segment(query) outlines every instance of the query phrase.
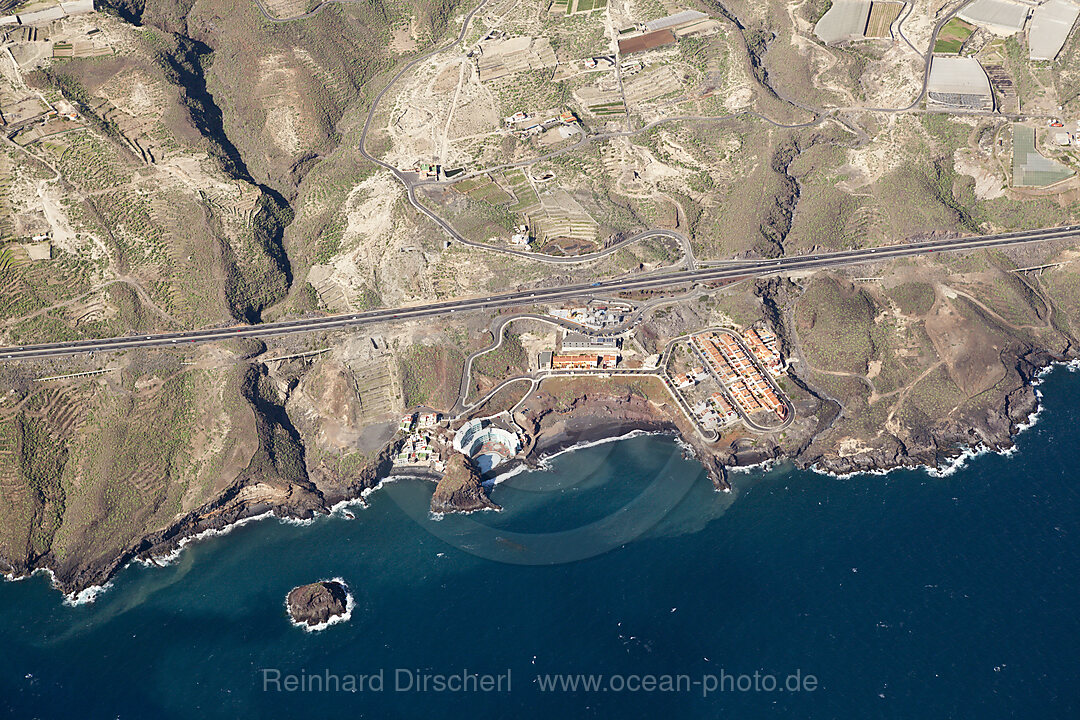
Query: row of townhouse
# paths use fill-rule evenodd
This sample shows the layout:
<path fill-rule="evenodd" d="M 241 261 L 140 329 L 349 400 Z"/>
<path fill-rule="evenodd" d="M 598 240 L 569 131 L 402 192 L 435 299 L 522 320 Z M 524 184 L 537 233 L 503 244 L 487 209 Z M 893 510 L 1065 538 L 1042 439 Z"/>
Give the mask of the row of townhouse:
<path fill-rule="evenodd" d="M 779 398 L 770 384 L 735 338 L 726 333 L 694 336 L 693 341 L 702 352 L 713 369 L 728 388 L 734 400 L 744 413 L 749 414 L 764 407 L 782 420 L 786 417 L 787 407 Z"/>
<path fill-rule="evenodd" d="M 694 335 L 692 341 L 706 359 L 713 371 L 718 375 L 725 385 L 735 382 L 739 376 L 723 356 L 712 340 L 714 335 Z"/>
<path fill-rule="evenodd" d="M 738 380 L 730 385 L 728 389 L 736 403 L 747 414 L 754 412 L 761 408 L 761 405 L 743 380 Z"/>
<path fill-rule="evenodd" d="M 742 335 L 750 350 L 770 373 L 774 375 L 779 375 L 783 373 L 782 361 L 776 336 L 767 328 L 756 327 L 744 331 Z"/>

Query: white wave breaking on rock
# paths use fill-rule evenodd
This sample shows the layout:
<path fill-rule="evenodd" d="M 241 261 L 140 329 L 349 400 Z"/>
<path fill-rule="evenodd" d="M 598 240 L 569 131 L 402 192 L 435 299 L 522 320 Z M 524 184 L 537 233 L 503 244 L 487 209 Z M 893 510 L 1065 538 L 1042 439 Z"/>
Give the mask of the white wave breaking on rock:
<path fill-rule="evenodd" d="M 331 617 L 325 622 L 312 625 L 294 620 L 291 616 L 288 605 L 288 594 L 285 601 L 286 612 L 289 617 L 290 624 L 303 630 L 310 633 L 322 631 L 334 624 L 343 623 L 351 620 L 353 611 L 355 607 L 355 598 L 349 590 L 348 584 L 341 577 L 336 577 L 328 580 L 324 579 L 315 582 L 334 582 L 340 584 L 346 590 L 346 608 L 343 614 Z"/>
<path fill-rule="evenodd" d="M 1046 408 L 1042 401 L 1043 393 L 1037 388 L 1045 382 L 1046 377 L 1058 368 L 1063 368 L 1070 372 L 1080 372 L 1080 358 L 1063 362 L 1053 362 L 1038 371 L 1031 382 L 1037 400 L 1036 407 L 1023 422 L 1017 423 L 1016 430 L 1011 437 L 1012 442 L 1007 446 L 995 449 L 981 442 L 971 447 L 966 448 L 958 455 L 937 467 L 924 464 L 908 465 L 898 465 L 891 468 L 854 471 L 850 473 L 834 473 L 811 465 L 808 469 L 818 474 L 836 479 L 845 480 L 861 475 L 884 476 L 899 470 L 921 470 L 931 477 L 939 479 L 950 477 L 968 465 L 970 461 L 988 454 L 993 454 L 1004 457 L 1011 457 L 1018 452 L 1018 446 L 1015 441 L 1021 434 L 1035 426 Z"/>

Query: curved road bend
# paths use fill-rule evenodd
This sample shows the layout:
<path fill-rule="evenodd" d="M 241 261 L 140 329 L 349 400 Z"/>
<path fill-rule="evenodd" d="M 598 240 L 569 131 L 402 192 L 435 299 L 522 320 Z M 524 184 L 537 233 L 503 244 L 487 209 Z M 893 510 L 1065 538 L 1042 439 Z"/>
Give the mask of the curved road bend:
<path fill-rule="evenodd" d="M 466 239 L 448 222 L 418 201 L 416 195 L 416 187 L 445 184 L 446 181 L 418 181 L 414 176 L 374 156 L 366 150 L 366 142 L 378 106 L 389 91 L 403 76 L 418 64 L 463 42 L 473 17 L 486 5 L 487 0 L 483 0 L 465 16 L 459 35 L 454 41 L 415 58 L 404 65 L 373 99 L 364 122 L 358 150 L 365 159 L 392 173 L 406 189 L 408 200 L 414 208 L 429 218 L 453 239 L 467 246 L 553 264 L 568 264 L 588 262 L 608 255 L 625 245 L 654 236 L 667 236 L 675 239 L 682 245 L 689 270 L 693 270 L 695 262 L 689 240 L 679 232 L 665 230 L 648 230 L 628 237 L 600 251 L 578 256 L 562 257 L 498 247 Z M 574 144 L 528 160 L 496 166 L 456 178 L 454 182 L 503 169 L 525 167 L 580 148 L 592 142 L 640 134 L 667 123 L 690 121 L 725 121 L 741 116 L 754 117 L 778 127 L 791 129 L 814 126 L 823 122 L 827 116 L 819 111 L 813 111 L 816 117 L 804 123 L 790 124 L 779 123 L 754 111 L 748 111 L 721 116 L 675 116 L 654 121 L 636 129 L 601 133 L 589 136 L 582 131 L 582 137 Z"/>
<path fill-rule="evenodd" d="M 459 389 L 458 398 L 451 412 L 461 408 L 469 409 L 477 406 L 487 399 L 502 387 L 502 383 L 478 401 L 467 407 L 466 403 L 471 383 L 471 368 L 475 359 L 499 348 L 505 340 L 505 331 L 508 325 L 515 321 L 530 320 L 549 324 L 555 327 L 586 334 L 594 335 L 598 334 L 579 324 L 557 317 L 535 313 L 523 313 L 497 317 L 491 328 L 495 341 L 491 344 L 473 352 L 467 356 L 463 364 L 462 376 L 459 382 Z M 518 376 L 518 380 L 528 376 Z"/>
<path fill-rule="evenodd" d="M 479 177 L 492 172 L 525 167 L 574 151 L 592 142 L 622 137 L 629 137 L 646 132 L 666 124 L 677 122 L 723 122 L 742 117 L 751 117 L 762 121 L 781 129 L 798 129 L 812 127 L 822 123 L 829 115 L 824 111 L 817 111 L 814 119 L 801 123 L 787 124 L 776 121 L 755 111 L 741 111 L 739 112 L 712 116 L 690 115 L 671 116 L 655 120 L 635 129 L 605 132 L 589 135 L 582 133 L 582 137 L 575 143 L 529 159 L 492 166 L 456 177 L 452 180 L 436 180 L 414 181 L 415 187 L 438 186 L 447 186 L 462 180 Z"/>
<path fill-rule="evenodd" d="M 625 238 L 603 250 L 579 256 L 563 257 L 493 246 L 480 242 L 466 239 L 447 221 L 419 202 L 416 196 L 416 188 L 427 186 L 447 186 L 449 181 L 418 181 L 414 176 L 370 154 L 366 149 L 366 142 L 378 106 L 389 91 L 404 75 L 417 65 L 463 42 L 473 17 L 486 5 L 487 0 L 483 0 L 465 16 L 459 34 L 455 40 L 409 61 L 394 75 L 372 101 L 362 131 L 358 150 L 364 158 L 393 174 L 405 188 L 411 205 L 437 225 L 453 239 L 466 246 L 552 264 L 572 264 L 592 261 L 612 253 L 624 245 L 654 236 L 665 236 L 674 238 L 682 245 L 688 269 L 693 270 L 695 262 L 689 240 L 681 233 L 663 230 L 650 230 Z M 786 124 L 778 122 L 755 111 L 747 111 L 720 116 L 675 116 L 656 120 L 636 129 L 600 133 L 590 136 L 582 132 L 582 137 L 572 145 L 523 161 L 494 166 L 456 178 L 454 182 L 501 170 L 524 167 L 576 150 L 592 142 L 637 135 L 667 123 L 697 121 L 721 122 L 740 117 L 752 117 L 781 128 L 792 129 L 816 126 L 826 121 L 833 113 L 803 105 L 789 98 L 780 98 L 812 114 L 812 119 L 802 123 Z M 907 108 L 866 108 L 871 111 L 902 112 L 915 108 L 926 94 L 934 43 L 941 29 L 967 3 L 963 3 L 935 25 L 924 59 L 925 63 L 922 86 L 916 99 Z M 266 14 L 260 0 L 259 7 Z M 321 4 L 311 14 L 321 9 Z"/>
<path fill-rule="evenodd" d="M 415 192 L 417 187 L 446 185 L 446 181 L 417 181 L 413 176 L 371 155 L 366 149 L 366 142 L 377 108 L 389 90 L 408 72 L 417 65 L 463 42 L 473 18 L 488 2 L 483 0 L 464 17 L 460 32 L 455 40 L 409 61 L 394 75 L 372 101 L 363 127 L 358 150 L 367 160 L 391 172 L 405 186 L 410 204 L 434 222 L 455 240 L 467 246 L 551 264 L 571 264 L 589 262 L 613 253 L 623 246 L 654 236 L 666 236 L 676 240 L 682 245 L 688 269 L 695 270 L 695 261 L 689 240 L 682 233 L 666 230 L 649 230 L 627 237 L 600 251 L 578 256 L 562 257 L 498 247 L 466 239 L 448 222 L 418 201 Z M 831 113 L 785 99 L 790 103 L 815 115 L 812 119 L 803 123 L 783 124 L 752 110 L 720 116 L 676 116 L 659 119 L 636 129 L 607 132 L 590 136 L 584 135 L 574 144 L 528 160 L 496 166 L 462 176 L 455 181 L 500 170 L 528 166 L 572 151 L 592 142 L 640 134 L 667 123 L 694 121 L 720 122 L 742 116 L 753 117 L 781 128 L 795 129 L 820 125 Z M 924 57 L 925 64 L 922 85 L 918 97 L 907 108 L 867 108 L 872 111 L 901 112 L 914 108 L 925 96 L 934 44 L 941 29 L 967 3 L 963 3 L 936 24 Z M 328 4 L 352 2 L 354 0 L 327 0 L 305 14 L 289 18 L 276 18 L 269 14 L 261 0 L 256 0 L 257 6 L 267 19 L 277 22 L 284 22 L 311 17 Z"/>
<path fill-rule="evenodd" d="M 518 400 L 511 409 L 515 409 L 533 390 L 539 384 L 539 379 L 533 377 L 532 374 L 515 376 L 507 379 L 499 383 L 480 399 L 466 406 L 455 405 L 450 411 L 450 413 L 458 412 L 454 417 L 454 420 L 461 419 L 483 405 L 498 393 L 506 387 L 519 382 L 526 381 L 530 382 L 530 389 L 525 393 L 523 398 Z"/>
<path fill-rule="evenodd" d="M 459 382 L 459 396 L 452 411 L 458 408 L 465 408 L 459 416 L 478 406 L 501 388 L 505 382 L 497 386 L 481 400 L 465 406 L 471 380 L 471 365 L 476 358 L 500 347 L 504 339 L 505 328 L 512 322 L 518 320 L 532 320 L 542 322 L 593 337 L 618 337 L 630 330 L 637 324 L 644 313 L 661 305 L 676 303 L 694 296 L 695 291 L 678 296 L 672 296 L 652 299 L 639 305 L 629 312 L 622 323 L 600 330 L 568 320 L 544 314 L 530 313 L 520 313 L 496 317 L 490 330 L 497 339 L 493 344 L 472 353 L 467 357 L 463 365 L 462 378 Z M 530 376 L 518 376 L 517 379 Z"/>
<path fill-rule="evenodd" d="M 975 0 L 965 0 L 958 5 L 941 19 L 934 27 L 925 52 L 920 53 L 903 33 L 901 27 L 911 14 L 910 8 L 896 26 L 900 36 L 909 47 L 922 57 L 924 65 L 922 83 L 918 94 L 908 106 L 901 108 L 893 108 L 873 107 L 861 109 L 869 112 L 900 113 L 910 111 L 919 105 L 927 94 L 932 61 L 938 36 L 945 25 L 957 15 L 960 11 Z M 913 0 L 908 0 L 907 6 L 913 9 L 914 5 Z M 850 108 L 855 111 L 861 108 Z"/>
<path fill-rule="evenodd" d="M 602 250 L 576 256 L 557 256 L 494 246 L 484 243 L 465 239 L 453 228 L 422 206 L 418 206 L 456 240 L 462 244 L 479 249 L 508 255 L 549 264 L 578 264 L 598 260 L 614 253 L 626 246 L 653 237 L 668 237 L 679 243 L 689 269 L 694 269 L 696 264 L 689 238 L 683 234 L 676 231 L 661 229 L 645 230 L 618 240 Z"/>
<path fill-rule="evenodd" d="M 263 17 L 267 20 L 274 23 L 283 23 L 306 19 L 313 17 L 319 13 L 326 6 L 337 4 L 355 4 L 364 0 L 325 0 L 309 11 L 298 15 L 287 17 L 282 17 L 274 16 L 265 5 L 263 0 L 255 0 L 255 3 Z"/>
<path fill-rule="evenodd" d="M 55 357 L 79 353 L 158 347 L 242 338 L 265 337 L 323 330 L 331 330 L 382 322 L 434 317 L 460 312 L 518 306 L 571 298 L 584 298 L 624 291 L 670 289 L 680 285 L 747 278 L 785 272 L 815 270 L 938 252 L 974 250 L 1080 237 L 1080 224 L 1057 228 L 967 237 L 936 241 L 918 241 L 883 247 L 816 254 L 742 264 L 735 267 L 713 267 L 653 274 L 644 277 L 632 275 L 597 282 L 516 291 L 475 298 L 464 298 L 396 308 L 385 308 L 357 313 L 288 320 L 252 326 L 239 326 L 167 333 L 0 348 L 0 360 Z"/>

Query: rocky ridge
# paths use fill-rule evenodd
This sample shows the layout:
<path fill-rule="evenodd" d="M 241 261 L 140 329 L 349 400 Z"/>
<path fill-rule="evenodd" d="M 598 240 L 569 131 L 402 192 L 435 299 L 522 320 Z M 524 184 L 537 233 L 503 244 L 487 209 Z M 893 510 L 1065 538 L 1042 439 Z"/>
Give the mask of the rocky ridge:
<path fill-rule="evenodd" d="M 433 513 L 463 513 L 481 510 L 500 510 L 500 506 L 491 501 L 482 485 L 480 473 L 469 458 L 462 454 L 456 452 L 447 462 L 443 477 L 438 483 L 431 500 L 430 508 Z"/>

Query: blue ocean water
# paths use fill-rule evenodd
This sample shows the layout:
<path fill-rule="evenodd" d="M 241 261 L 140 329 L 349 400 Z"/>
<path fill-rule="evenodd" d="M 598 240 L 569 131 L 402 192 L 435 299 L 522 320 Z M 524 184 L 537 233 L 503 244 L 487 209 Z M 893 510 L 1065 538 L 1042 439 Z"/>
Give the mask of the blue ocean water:
<path fill-rule="evenodd" d="M 330 710 L 370 718 L 582 717 L 1075 718 L 1080 707 L 1080 494 L 1077 489 L 1080 375 L 1058 370 L 1043 385 L 1047 408 L 1012 457 L 982 456 L 946 479 L 915 471 L 840 479 L 784 468 L 735 476 L 736 493 L 715 493 L 698 464 L 667 437 L 639 437 L 559 455 L 548 470 L 511 476 L 492 493 L 506 511 L 433 520 L 425 512 L 432 486 L 417 480 L 388 484 L 354 520 L 330 517 L 302 527 L 264 520 L 190 546 L 168 568 L 129 567 L 93 605 L 67 607 L 43 576 L 0 585 L 0 712 L 9 717 L 89 718 L 289 717 Z M 331 576 L 345 579 L 357 601 L 351 620 L 312 634 L 289 625 L 283 599 L 292 586 Z M 467 672 L 504 678 L 501 691 L 464 691 L 416 690 L 417 677 Z M 299 692 L 264 682 L 330 674 L 359 683 L 360 692 Z M 596 691 L 544 691 L 540 684 L 557 672 L 596 675 Z"/>

